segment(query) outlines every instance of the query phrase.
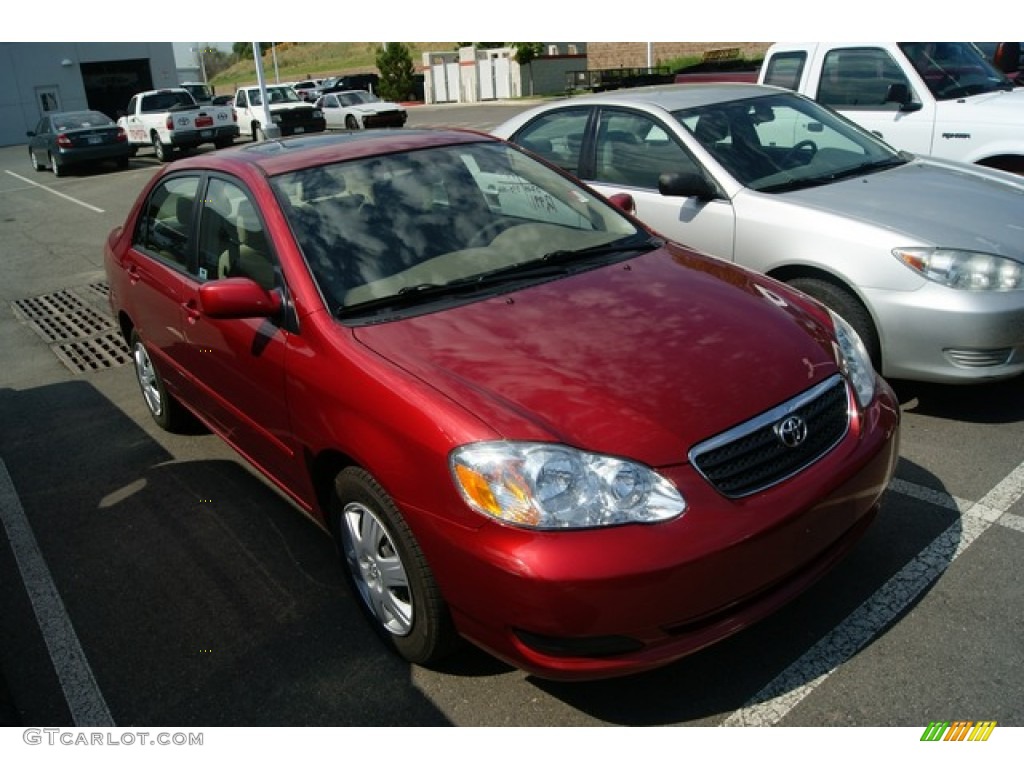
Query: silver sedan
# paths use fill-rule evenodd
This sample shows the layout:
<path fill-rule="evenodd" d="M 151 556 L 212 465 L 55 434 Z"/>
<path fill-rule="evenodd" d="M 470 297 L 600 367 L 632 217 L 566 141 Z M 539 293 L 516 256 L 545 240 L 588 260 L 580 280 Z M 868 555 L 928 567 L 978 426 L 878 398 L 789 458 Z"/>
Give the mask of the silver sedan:
<path fill-rule="evenodd" d="M 492 132 L 532 150 L 608 195 L 629 193 L 637 216 L 667 237 L 779 278 L 815 297 L 845 317 L 854 326 L 879 370 L 887 377 L 926 381 L 968 383 L 1008 378 L 1024 372 L 1024 178 L 993 170 L 898 152 L 835 113 L 793 92 L 764 86 L 719 84 L 645 88 L 590 95 L 549 103 L 517 115 Z"/>

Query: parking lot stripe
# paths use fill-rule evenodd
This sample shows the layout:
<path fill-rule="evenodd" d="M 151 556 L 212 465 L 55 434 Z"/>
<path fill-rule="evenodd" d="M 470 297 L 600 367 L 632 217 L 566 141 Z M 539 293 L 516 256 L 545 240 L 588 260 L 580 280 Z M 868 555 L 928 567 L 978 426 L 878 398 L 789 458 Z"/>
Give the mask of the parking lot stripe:
<path fill-rule="evenodd" d="M 84 207 L 98 213 L 105 213 L 105 210 L 84 202 L 46 186 L 33 181 L 9 170 L 4 171 L 17 179 L 32 186 L 37 187 L 57 196 Z"/>
<path fill-rule="evenodd" d="M 0 458 L 0 515 L 20 573 L 75 725 L 79 727 L 114 727 L 115 723 L 97 683 L 49 570 L 40 550 L 4 462 Z"/>
<path fill-rule="evenodd" d="M 737 710 L 722 722 L 723 726 L 774 726 L 835 671 L 892 622 L 980 536 L 1001 518 L 1012 517 L 1005 512 L 1024 494 L 1024 464 L 1021 464 L 977 503 L 971 504 L 941 492 L 896 479 L 890 484 L 890 490 L 948 508 L 961 510 L 961 516 L 837 626 Z"/>

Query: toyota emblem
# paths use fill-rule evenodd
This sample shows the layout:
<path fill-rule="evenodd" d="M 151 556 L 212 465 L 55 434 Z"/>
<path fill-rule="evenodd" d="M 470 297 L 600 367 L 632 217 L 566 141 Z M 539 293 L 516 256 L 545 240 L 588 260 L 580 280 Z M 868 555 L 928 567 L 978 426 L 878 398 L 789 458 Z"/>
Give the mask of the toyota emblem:
<path fill-rule="evenodd" d="M 808 428 L 806 422 L 799 416 L 794 415 L 786 418 L 774 425 L 773 429 L 775 434 L 781 443 L 789 448 L 795 448 L 801 445 L 806 439 L 808 432 Z"/>

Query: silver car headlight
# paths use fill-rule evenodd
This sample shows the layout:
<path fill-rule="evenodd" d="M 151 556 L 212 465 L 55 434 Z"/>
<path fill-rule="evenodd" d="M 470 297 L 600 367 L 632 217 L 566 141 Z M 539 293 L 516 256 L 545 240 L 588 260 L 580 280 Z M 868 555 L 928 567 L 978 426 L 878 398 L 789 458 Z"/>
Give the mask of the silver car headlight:
<path fill-rule="evenodd" d="M 836 313 L 829 310 L 835 329 L 837 362 L 853 389 L 858 403 L 862 408 L 867 406 L 874 397 L 876 376 L 868 353 L 860 337 L 852 327 Z"/>
<path fill-rule="evenodd" d="M 928 279 L 951 288 L 974 291 L 1007 291 L 1024 289 L 1024 265 L 1009 258 L 985 253 L 946 248 L 900 248 L 893 250 L 893 254 L 905 264 Z"/>
<path fill-rule="evenodd" d="M 686 503 L 674 485 L 650 468 L 627 460 L 585 452 L 559 444 L 499 441 L 465 445 L 452 452 L 450 462 L 454 483 L 465 500 L 475 511 L 504 522 L 539 529 L 585 528 L 633 523 L 652 523 L 676 518 L 685 511 Z"/>

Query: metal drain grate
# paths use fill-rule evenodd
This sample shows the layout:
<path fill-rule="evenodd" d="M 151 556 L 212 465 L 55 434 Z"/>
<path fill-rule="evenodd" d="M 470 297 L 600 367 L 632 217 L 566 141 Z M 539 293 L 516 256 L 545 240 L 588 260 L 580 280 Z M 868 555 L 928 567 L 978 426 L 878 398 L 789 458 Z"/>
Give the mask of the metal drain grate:
<path fill-rule="evenodd" d="M 62 362 L 74 372 L 83 373 L 107 369 L 131 362 L 129 350 L 109 315 L 104 312 L 109 295 L 109 287 L 104 281 L 36 297 L 11 302 L 15 313 L 47 343 Z"/>
<path fill-rule="evenodd" d="M 20 299 L 13 302 L 14 307 L 26 319 L 31 320 L 60 314 L 86 308 L 84 301 L 74 294 L 66 290 L 62 290 L 54 293 L 27 299 Z"/>
<path fill-rule="evenodd" d="M 120 334 L 115 332 L 98 337 L 83 339 L 64 344 L 60 344 L 53 347 L 55 353 L 72 371 L 87 372 L 107 369 L 124 365 L 131 361 L 130 353 Z"/>
<path fill-rule="evenodd" d="M 112 321 L 108 318 L 87 307 L 66 313 L 41 316 L 28 320 L 29 325 L 48 343 L 60 342 L 110 332 L 114 327 Z"/>

